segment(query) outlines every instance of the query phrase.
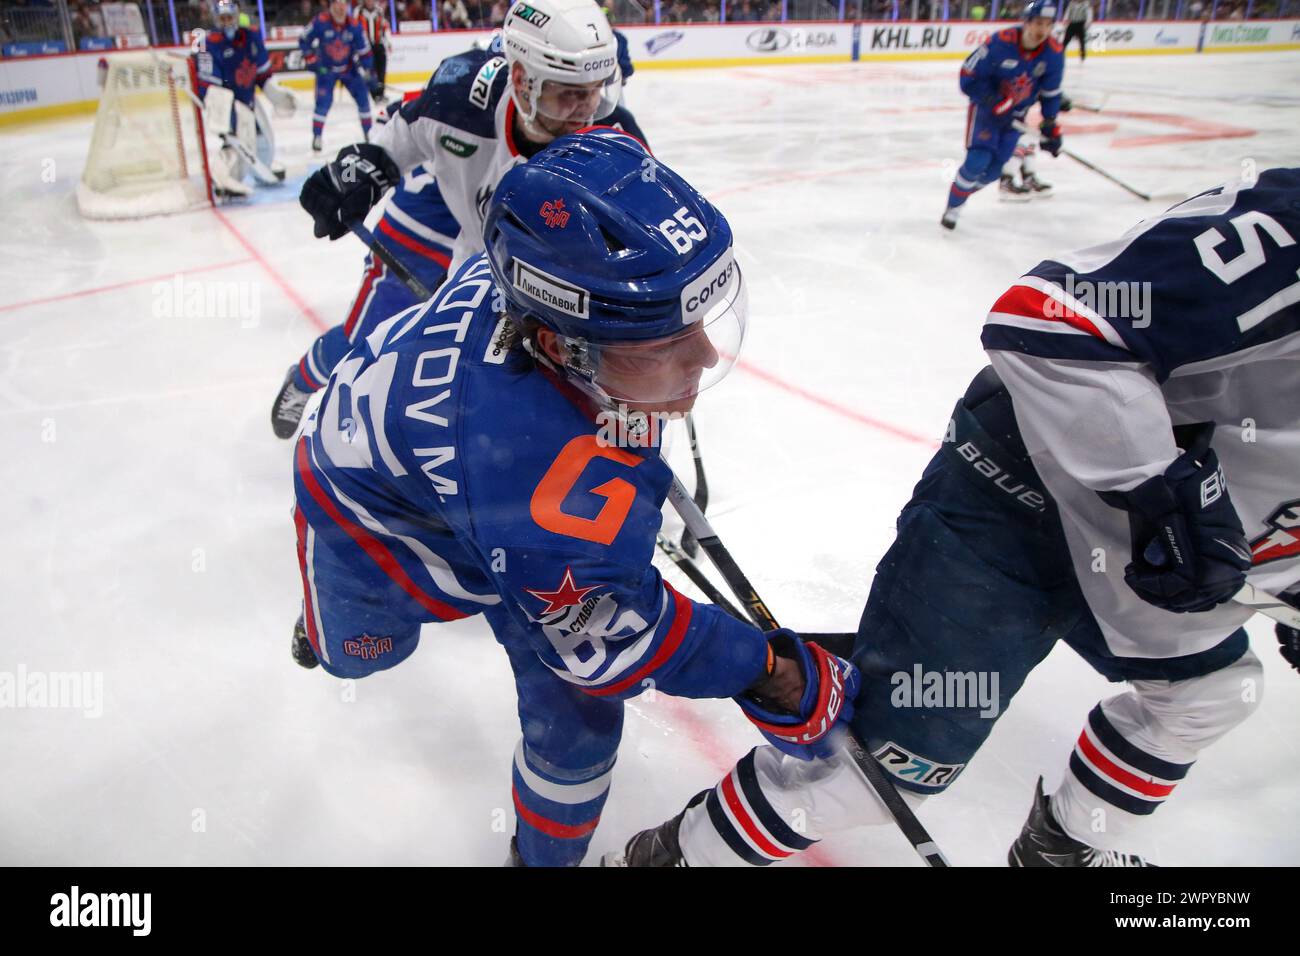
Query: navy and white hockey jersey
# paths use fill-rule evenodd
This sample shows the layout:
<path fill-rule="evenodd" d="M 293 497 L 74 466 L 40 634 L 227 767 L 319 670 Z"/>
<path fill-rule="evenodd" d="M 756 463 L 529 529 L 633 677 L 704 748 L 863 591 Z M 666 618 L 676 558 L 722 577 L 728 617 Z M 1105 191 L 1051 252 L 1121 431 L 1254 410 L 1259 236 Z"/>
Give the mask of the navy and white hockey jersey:
<path fill-rule="evenodd" d="M 1127 657 L 1166 657 L 1194 653 L 1215 644 L 1249 617 L 1250 612 L 1231 602 L 1205 613 L 1173 616 L 1140 600 L 1122 580 L 1130 549 L 1127 515 L 1102 503 L 1097 491 L 1127 490 L 1164 471 L 1178 454 L 1172 427 L 1212 421 L 1217 426 L 1213 443 L 1254 554 L 1249 583 L 1276 594 L 1300 581 L 1300 168 L 1264 171 L 1254 183 L 1236 182 L 1204 192 L 1137 226 L 1113 242 L 1043 261 L 1003 294 L 989 313 L 981 341 L 1012 396 L 1018 424 L 1040 474 L 1058 504 L 1080 584 L 1114 654 Z"/>
<path fill-rule="evenodd" d="M 504 173 L 537 150 L 515 140 L 515 103 L 509 92 L 507 61 L 495 44 L 487 50 L 476 49 L 444 59 L 419 97 L 403 104 L 399 113 L 374 134 L 372 142 L 384 148 L 404 173 L 421 162 L 432 172 L 461 230 L 454 249 L 453 270 L 482 248 L 482 226 L 489 199 Z M 629 111 L 621 107 L 597 122 L 626 130 L 644 141 L 645 137 Z"/>
<path fill-rule="evenodd" d="M 296 488 L 304 578 L 308 636 L 324 628 L 311 596 L 324 588 L 360 605 L 375 596 L 356 584 L 378 576 L 400 598 L 410 625 L 506 610 L 515 630 L 554 674 L 596 696 L 632 697 L 650 686 L 680 697 L 725 697 L 739 693 L 764 672 L 767 637 L 712 605 L 696 604 L 667 585 L 651 562 L 671 473 L 656 447 L 619 447 L 601 438 L 603 425 L 580 394 L 540 369 L 519 368 L 520 348 L 506 345 L 504 317 L 493 310 L 499 300 L 485 255 L 472 258 L 431 300 L 401 312 L 381 324 L 335 367 L 318 409 L 310 414 L 295 453 Z"/>

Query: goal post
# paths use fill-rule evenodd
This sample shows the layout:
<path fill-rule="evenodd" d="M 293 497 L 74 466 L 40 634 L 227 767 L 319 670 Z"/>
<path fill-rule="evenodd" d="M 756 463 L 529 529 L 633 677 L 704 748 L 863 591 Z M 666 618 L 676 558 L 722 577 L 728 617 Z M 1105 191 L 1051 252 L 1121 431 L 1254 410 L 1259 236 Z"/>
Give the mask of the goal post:
<path fill-rule="evenodd" d="M 192 57 L 157 51 L 111 54 L 101 61 L 102 91 L 85 167 L 77 189 L 77 204 L 83 216 L 93 219 L 129 219 L 177 213 L 212 205 L 213 197 L 204 132 L 202 108 L 194 94 L 197 83 Z"/>

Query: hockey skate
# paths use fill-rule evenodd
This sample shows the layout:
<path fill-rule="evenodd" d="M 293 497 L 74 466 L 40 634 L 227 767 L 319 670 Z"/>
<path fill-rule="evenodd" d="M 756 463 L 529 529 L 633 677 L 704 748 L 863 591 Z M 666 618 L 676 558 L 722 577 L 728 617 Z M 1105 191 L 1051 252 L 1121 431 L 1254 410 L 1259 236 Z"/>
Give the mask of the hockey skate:
<path fill-rule="evenodd" d="M 312 393 L 298 389 L 293 380 L 295 367 L 291 366 L 273 405 L 272 414 L 272 423 L 275 436 L 281 439 L 292 438 L 302 417 L 306 403 Z"/>
<path fill-rule="evenodd" d="M 321 136 L 313 136 L 311 145 L 312 151 L 318 153 L 323 150 L 323 142 Z"/>
<path fill-rule="evenodd" d="M 955 229 L 960 212 L 961 206 L 947 207 L 941 219 L 941 225 L 946 229 L 951 230 Z"/>
<path fill-rule="evenodd" d="M 1139 856 L 1111 850 L 1100 850 L 1072 838 L 1061 829 L 1051 813 L 1050 800 L 1043 792 L 1043 781 L 1040 776 L 1037 784 L 1033 804 L 1027 821 L 1020 835 L 1012 845 L 1008 853 L 1008 862 L 1011 867 L 1154 867 Z"/>
<path fill-rule="evenodd" d="M 1017 182 L 1014 176 L 1007 174 L 1001 174 L 998 190 L 999 198 L 1004 201 L 1019 202 L 1029 201 L 1032 197 L 1032 191 L 1028 186 Z"/>
<path fill-rule="evenodd" d="M 674 817 L 655 828 L 642 831 L 632 837 L 622 852 L 614 851 L 605 855 L 601 862 L 601 867 L 687 867 L 678 842 L 678 835 L 685 813 L 705 799 L 709 791 L 705 790 L 693 797 L 684 809 Z"/>
<path fill-rule="evenodd" d="M 319 661 L 311 645 L 306 631 L 304 617 L 300 615 L 295 625 L 291 645 L 291 654 L 295 662 L 307 669 L 318 667 Z"/>
<path fill-rule="evenodd" d="M 1036 174 L 1031 172 L 1022 173 L 1022 182 L 1024 187 L 1028 189 L 1032 198 L 1050 198 L 1053 194 L 1053 185 L 1038 178 Z"/>

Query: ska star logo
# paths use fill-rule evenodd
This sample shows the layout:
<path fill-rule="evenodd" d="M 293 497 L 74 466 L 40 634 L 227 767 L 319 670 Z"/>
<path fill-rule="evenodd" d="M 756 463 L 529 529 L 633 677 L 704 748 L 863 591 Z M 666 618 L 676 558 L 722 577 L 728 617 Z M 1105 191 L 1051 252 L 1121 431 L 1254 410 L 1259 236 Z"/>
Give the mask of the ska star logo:
<path fill-rule="evenodd" d="M 252 60 L 245 59 L 235 71 L 235 81 L 238 88 L 246 88 L 252 85 L 256 77 L 257 71 L 256 65 Z"/>
<path fill-rule="evenodd" d="M 1268 530 L 1251 542 L 1252 564 L 1258 565 L 1268 562 L 1300 556 L 1300 498 L 1283 504 L 1275 510 L 1265 523 Z"/>
<path fill-rule="evenodd" d="M 336 62 L 340 62 L 347 58 L 351 51 L 351 45 L 345 40 L 340 38 L 332 41 L 326 44 L 327 53 L 331 61 Z"/>
<path fill-rule="evenodd" d="M 581 603 L 589 592 L 596 590 L 600 586 L 578 587 L 574 579 L 571 568 L 566 566 L 561 582 L 557 588 L 549 591 L 545 590 L 523 589 L 529 594 L 546 603 L 546 607 L 540 612 L 543 617 Z"/>
<path fill-rule="evenodd" d="M 1013 96 L 1013 102 L 1018 103 L 1025 101 L 1032 93 L 1033 84 L 1028 75 L 1022 73 L 1010 80 L 1005 81 L 1001 84 L 1002 96 Z"/>

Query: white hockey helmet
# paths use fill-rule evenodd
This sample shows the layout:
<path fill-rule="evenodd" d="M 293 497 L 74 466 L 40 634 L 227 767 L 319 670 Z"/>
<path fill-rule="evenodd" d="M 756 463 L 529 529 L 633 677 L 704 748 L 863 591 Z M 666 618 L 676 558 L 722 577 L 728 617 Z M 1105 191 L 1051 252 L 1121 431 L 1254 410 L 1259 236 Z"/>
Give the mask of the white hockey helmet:
<path fill-rule="evenodd" d="M 537 115 L 548 83 L 570 88 L 600 83 L 599 98 L 588 122 L 608 115 L 617 104 L 622 82 L 617 63 L 617 45 L 606 15 L 594 0 L 515 0 L 504 20 L 501 33 L 506 59 L 512 70 L 515 63 L 522 65 L 525 79 L 525 101 L 521 101 L 512 82 L 512 95 L 524 120 L 530 123 Z M 542 113 L 550 115 L 543 105 Z"/>

